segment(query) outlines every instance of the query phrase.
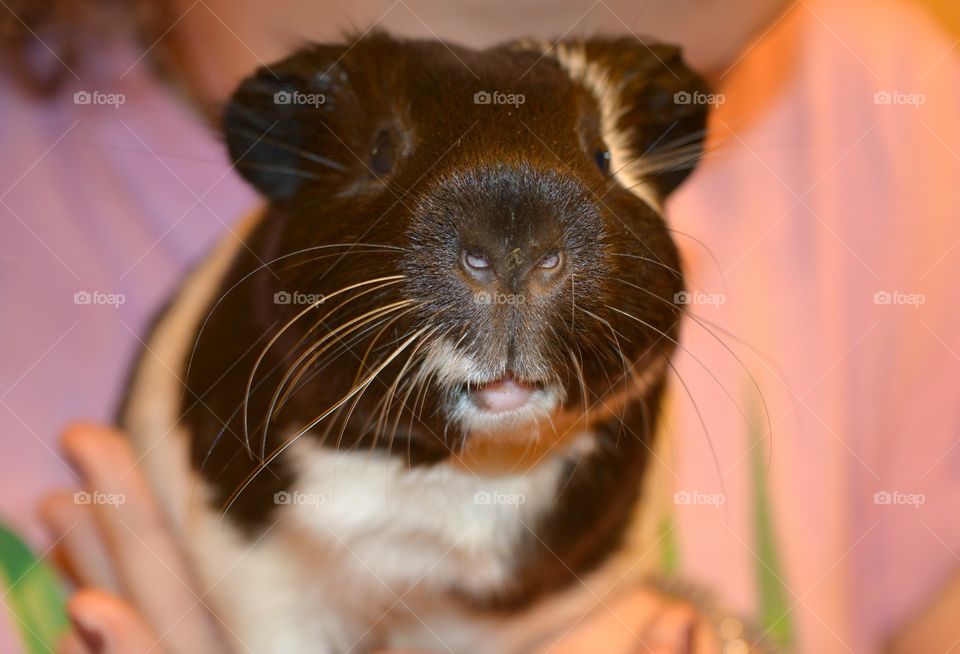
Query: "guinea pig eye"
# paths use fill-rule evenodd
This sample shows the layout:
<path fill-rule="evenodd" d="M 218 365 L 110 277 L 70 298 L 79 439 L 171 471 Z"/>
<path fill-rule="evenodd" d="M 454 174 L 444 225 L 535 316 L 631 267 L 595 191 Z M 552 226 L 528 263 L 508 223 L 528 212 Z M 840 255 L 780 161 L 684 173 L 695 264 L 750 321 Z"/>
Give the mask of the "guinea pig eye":
<path fill-rule="evenodd" d="M 608 149 L 604 148 L 600 148 L 594 152 L 594 160 L 601 173 L 606 176 L 610 174 L 611 159 L 611 155 Z"/>
<path fill-rule="evenodd" d="M 484 270 L 490 268 L 490 263 L 488 259 L 481 255 L 464 250 L 462 257 L 463 262 L 466 267 L 473 270 Z"/>
<path fill-rule="evenodd" d="M 536 267 L 546 270 L 553 270 L 559 267 L 562 262 L 562 254 L 558 251 L 546 254 L 538 263 Z"/>
<path fill-rule="evenodd" d="M 396 157 L 396 140 L 391 133 L 389 129 L 385 128 L 379 131 L 372 147 L 370 163 L 371 171 L 378 177 L 384 177 L 390 174 L 393 170 Z"/>

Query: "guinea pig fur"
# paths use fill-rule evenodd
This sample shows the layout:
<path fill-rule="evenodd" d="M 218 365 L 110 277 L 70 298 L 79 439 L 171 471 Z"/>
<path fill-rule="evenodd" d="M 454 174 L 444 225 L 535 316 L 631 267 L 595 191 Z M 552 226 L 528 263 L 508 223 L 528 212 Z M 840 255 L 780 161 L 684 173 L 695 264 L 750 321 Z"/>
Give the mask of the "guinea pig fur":
<path fill-rule="evenodd" d="M 688 175 L 701 150 L 706 106 L 684 100 L 707 90 L 674 48 L 629 38 L 513 43 L 478 52 L 437 41 L 402 40 L 374 33 L 342 45 L 311 45 L 243 80 L 223 111 L 223 136 L 237 170 L 264 196 L 265 208 L 222 244 L 191 274 L 159 319 L 133 378 L 122 419 L 218 616 L 237 651 L 284 654 L 366 652 L 385 646 L 468 653 L 524 653 L 558 635 L 597 605 L 597 595 L 637 583 L 650 572 L 657 503 L 655 432 L 663 389 L 683 312 L 674 297 L 684 289 L 678 254 L 661 212 L 662 202 Z"/>

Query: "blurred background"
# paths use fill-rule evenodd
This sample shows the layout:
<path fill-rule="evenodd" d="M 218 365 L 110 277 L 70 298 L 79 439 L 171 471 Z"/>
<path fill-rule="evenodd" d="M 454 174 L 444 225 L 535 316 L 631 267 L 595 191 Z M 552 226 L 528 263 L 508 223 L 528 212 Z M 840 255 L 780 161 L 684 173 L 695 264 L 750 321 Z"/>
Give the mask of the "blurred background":
<path fill-rule="evenodd" d="M 63 425 L 80 417 L 110 423 L 154 315 L 191 266 L 261 202 L 229 166 L 216 128 L 219 109 L 240 78 L 310 39 L 328 41 L 375 26 L 400 35 L 445 39 L 478 48 L 528 35 L 551 40 L 613 33 L 681 44 L 688 59 L 716 88 L 706 153 L 690 179 L 667 205 L 667 217 L 683 256 L 691 299 L 664 437 L 675 443 L 664 484 L 670 488 L 656 554 L 664 572 L 712 590 L 719 603 L 757 622 L 765 636 L 799 652 L 946 652 L 960 648 L 960 406 L 960 312 L 956 303 L 960 261 L 960 4 L 953 0 L 554 0 L 356 0 L 163 0 L 0 1 L 0 519 L 42 555 L 53 541 L 35 511 L 45 492 L 80 481 L 57 447 Z M 0 651 L 14 651 L 17 622 L 0 617 Z"/>

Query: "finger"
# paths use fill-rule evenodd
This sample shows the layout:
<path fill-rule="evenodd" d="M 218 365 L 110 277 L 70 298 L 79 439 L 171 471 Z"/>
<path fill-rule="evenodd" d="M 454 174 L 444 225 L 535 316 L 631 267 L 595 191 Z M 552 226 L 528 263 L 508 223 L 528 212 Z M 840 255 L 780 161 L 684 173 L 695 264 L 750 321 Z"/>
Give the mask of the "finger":
<path fill-rule="evenodd" d="M 543 654 L 580 654 L 586 651 L 600 651 L 613 653 L 630 652 L 643 640 L 642 635 L 653 620 L 664 603 L 660 595 L 650 589 L 637 589 L 625 597 L 611 603 L 599 602 L 590 616 L 560 636 L 559 640 L 543 650 Z M 642 648 L 638 651 L 648 654 L 649 650 Z"/>
<path fill-rule="evenodd" d="M 693 607 L 684 603 L 673 603 L 665 606 L 651 623 L 644 634 L 644 642 L 649 643 L 648 648 L 639 647 L 635 650 L 637 653 L 649 651 L 650 647 L 656 651 L 661 650 L 675 654 L 693 654 L 694 632 L 697 614 Z"/>
<path fill-rule="evenodd" d="M 112 595 L 96 590 L 79 591 L 68 604 L 68 613 L 74 625 L 73 632 L 85 649 L 79 650 L 91 654 L 131 654 L 150 651 L 156 654 L 169 654 L 159 644 L 158 636 L 146 622 L 128 605 Z"/>
<path fill-rule="evenodd" d="M 39 511 L 41 519 L 51 532 L 57 545 L 57 554 L 67 573 L 78 585 L 98 587 L 114 593 L 118 592 L 118 583 L 106 546 L 101 536 L 93 513 L 89 505 L 76 503 L 78 495 L 71 491 L 56 491 L 43 499 Z"/>
<path fill-rule="evenodd" d="M 733 651 L 734 647 L 726 648 L 720 639 L 719 634 L 715 627 L 702 618 L 698 618 L 693 630 L 692 637 L 692 652 L 695 654 L 720 654 L 726 649 Z"/>
<path fill-rule="evenodd" d="M 69 631 L 58 643 L 56 649 L 56 654 L 91 654 L 91 650 L 84 642 L 75 628 Z"/>
<path fill-rule="evenodd" d="M 145 477 L 138 467 L 131 447 L 122 434 L 109 428 L 89 425 L 79 425 L 67 430 L 62 445 L 79 469 L 91 492 L 97 492 L 107 501 L 93 501 L 92 506 L 116 567 L 118 579 L 131 603 L 164 637 L 164 642 L 171 651 L 216 651 L 218 635 L 200 599 L 201 595 L 184 556 L 176 542 L 162 510 L 154 499 Z"/>

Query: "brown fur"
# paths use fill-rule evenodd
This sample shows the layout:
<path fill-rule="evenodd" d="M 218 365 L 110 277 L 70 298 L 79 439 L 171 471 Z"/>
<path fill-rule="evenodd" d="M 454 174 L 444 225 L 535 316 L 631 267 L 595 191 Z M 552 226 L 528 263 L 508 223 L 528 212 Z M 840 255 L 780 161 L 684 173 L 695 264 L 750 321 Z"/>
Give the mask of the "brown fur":
<path fill-rule="evenodd" d="M 625 40 L 565 44 L 591 66 L 592 80 L 583 79 L 557 51 L 514 45 L 478 52 L 434 42 L 401 41 L 377 33 L 347 46 L 312 46 L 244 81 L 224 113 L 227 143 L 239 169 L 270 201 L 268 210 L 222 285 L 223 294 L 198 336 L 187 379 L 191 391 L 204 400 L 187 412 L 194 466 L 217 492 L 217 500 L 239 524 L 256 531 L 273 509 L 273 494 L 295 483 L 282 451 L 289 439 L 349 393 L 411 335 L 422 334 L 376 376 L 367 389 L 304 435 L 340 449 L 369 448 L 407 458 L 411 466 L 436 464 L 482 451 L 449 417 L 451 401 L 464 389 L 428 375 L 418 387 L 410 382 L 432 340 L 444 337 L 478 362 L 477 376 L 493 380 L 508 371 L 518 378 L 563 389 L 565 414 L 589 420 L 598 446 L 570 471 L 552 512 L 538 527 L 541 540 L 517 558 L 518 583 L 513 595 L 486 601 L 510 607 L 569 581 L 572 575 L 596 564 L 615 545 L 637 496 L 657 413 L 661 383 L 658 378 L 637 398 L 635 377 L 672 354 L 681 315 L 673 296 L 684 288 L 677 253 L 661 215 L 622 184 L 623 177 L 597 166 L 612 128 L 629 166 L 652 159 L 677 137 L 698 143 L 704 124 L 704 108 L 673 103 L 674 92 L 702 90 L 702 82 L 681 64 L 677 50 Z M 377 277 L 388 280 L 328 299 L 291 324 L 264 354 L 247 394 L 248 378 L 263 347 L 306 306 L 275 303 L 277 292 L 324 295 Z M 268 419 L 280 381 L 308 346 L 341 327 L 342 336 L 303 372 L 285 404 Z M 669 193 L 689 172 L 683 167 L 652 172 L 645 181 L 661 195 Z M 463 251 L 482 250 L 497 273 L 488 279 L 463 273 Z M 519 106 L 475 104 L 478 90 L 524 95 Z M 365 328 L 350 332 L 344 326 L 386 305 L 411 302 Z M 324 95 L 323 104 L 276 104 L 277 92 Z M 521 304 L 478 304 L 476 294 L 487 290 L 525 298 Z M 547 276 L 536 263 L 552 251 L 563 252 L 563 267 Z M 595 407 L 606 401 L 618 405 L 605 413 Z"/>

